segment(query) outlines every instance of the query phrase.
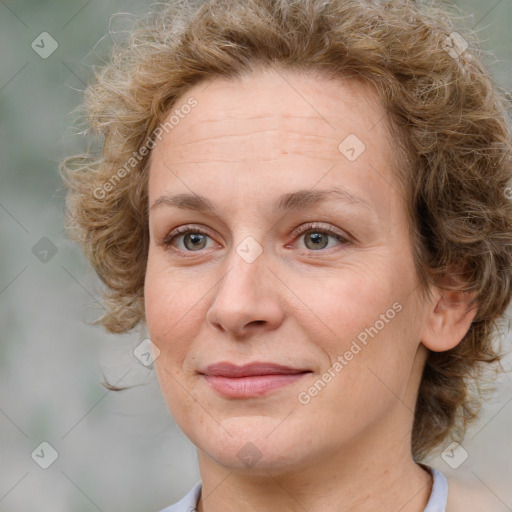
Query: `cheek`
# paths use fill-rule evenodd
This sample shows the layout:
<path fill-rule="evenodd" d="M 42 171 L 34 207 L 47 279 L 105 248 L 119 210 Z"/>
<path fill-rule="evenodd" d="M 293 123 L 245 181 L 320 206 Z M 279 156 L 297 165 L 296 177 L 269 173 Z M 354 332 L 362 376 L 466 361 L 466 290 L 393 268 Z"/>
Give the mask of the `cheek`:
<path fill-rule="evenodd" d="M 377 322 L 380 329 L 382 323 L 381 315 L 385 315 L 385 321 L 396 315 L 393 306 L 400 298 L 400 294 L 392 281 L 384 277 L 390 274 L 366 268 L 367 269 L 352 269 L 335 276 L 315 282 L 315 286 L 305 282 L 297 283 L 295 291 L 306 306 L 301 314 L 295 315 L 302 323 L 302 327 L 306 332 L 311 330 L 312 326 L 317 326 L 324 335 L 320 338 L 316 336 L 311 339 L 323 339 L 323 348 L 328 354 L 335 356 L 342 354 L 349 348 L 350 342 L 361 334 L 364 340 L 365 329 L 371 327 Z M 385 324 L 385 330 L 394 321 Z"/>
<path fill-rule="evenodd" d="M 336 377 L 332 389 L 350 390 L 353 397 L 361 398 L 373 395 L 375 385 L 386 395 L 386 385 L 400 393 L 409 376 L 419 341 L 420 325 L 418 313 L 414 300 L 415 270 L 408 260 L 399 263 L 395 260 L 393 265 L 380 261 L 363 268 L 352 268 L 340 276 L 321 281 L 314 287 L 302 285 L 296 292 L 309 307 L 295 316 L 301 322 L 301 328 L 326 356 L 321 371 L 330 370 Z"/>
<path fill-rule="evenodd" d="M 170 271 L 149 256 L 144 288 L 146 321 L 151 340 L 157 345 L 161 353 L 160 359 L 172 366 L 184 359 L 188 346 L 188 341 L 194 337 L 193 331 L 197 326 L 198 315 L 204 314 L 201 309 L 202 305 L 201 298 L 204 293 L 202 287 L 192 286 L 189 280 L 181 279 L 179 275 Z"/>
<path fill-rule="evenodd" d="M 404 401 L 406 396 L 417 346 L 415 342 L 417 322 L 411 316 L 410 304 L 387 308 L 387 302 L 383 302 L 386 307 L 382 310 L 388 322 L 380 319 L 381 304 L 372 304 L 373 311 L 355 308 L 351 314 L 339 319 L 339 336 L 331 343 L 324 343 L 321 348 L 328 355 L 328 360 L 321 369 L 316 379 L 302 389 L 301 402 L 310 401 L 303 411 L 309 417 L 334 422 L 336 435 L 351 436 L 354 429 L 358 430 L 374 422 L 391 410 L 397 408 L 406 415 L 413 405 L 407 406 Z M 353 418 L 348 423 L 347 418 Z"/>
<path fill-rule="evenodd" d="M 184 371 L 184 366 L 193 362 L 187 360 L 191 341 L 197 336 L 199 316 L 204 315 L 201 306 L 200 296 L 196 297 L 199 291 L 184 280 L 180 280 L 178 276 L 148 257 L 148 263 L 145 282 L 145 299 L 146 321 L 151 341 L 159 348 L 160 353 L 155 362 L 155 369 L 162 394 L 172 415 L 180 421 L 180 427 L 187 431 L 190 427 L 187 422 L 188 415 L 187 411 L 194 407 L 193 400 L 190 393 L 195 384 Z M 200 295 L 204 295 L 204 291 Z"/>

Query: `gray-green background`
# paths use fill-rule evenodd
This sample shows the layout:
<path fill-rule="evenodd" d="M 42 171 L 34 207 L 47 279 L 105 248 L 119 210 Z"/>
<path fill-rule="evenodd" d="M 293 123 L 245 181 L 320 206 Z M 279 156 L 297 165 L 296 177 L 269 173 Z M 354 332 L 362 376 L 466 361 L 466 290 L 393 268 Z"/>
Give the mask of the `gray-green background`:
<path fill-rule="evenodd" d="M 199 477 L 195 449 L 175 425 L 160 394 L 154 372 L 140 364 L 132 352 L 144 336 L 144 332 L 116 337 L 86 323 L 100 316 L 98 301 L 101 287 L 76 246 L 62 234 L 64 193 L 56 167 L 63 156 L 83 147 L 83 137 L 72 127 L 74 116 L 69 114 L 81 101 L 81 92 L 92 74 L 89 66 L 102 64 L 100 58 L 108 53 L 110 37 L 116 38 L 128 16 L 144 13 L 149 2 L 126 0 L 0 0 L 0 223 L 1 229 L 0 264 L 0 512 L 34 511 L 154 511 L 179 499 Z M 470 457 L 455 471 L 438 455 L 430 462 L 448 475 L 461 475 L 480 491 L 491 495 L 497 510 L 512 510 L 512 377 L 503 374 L 498 392 L 487 404 L 482 419 L 469 434 L 464 446 Z M 512 0 L 473 0 L 459 3 L 478 30 L 485 49 L 493 52 L 485 61 L 500 85 L 512 91 Z M 58 459 L 47 469 L 42 469 L 30 455 L 45 440 L 58 452 Z M 58 44 L 56 51 L 44 60 L 30 45 L 43 32 L 48 32 Z M 98 384 L 104 372 L 114 384 L 145 384 L 121 393 L 108 392 Z M 47 38 L 44 51 L 49 51 L 51 41 Z M 512 368 L 510 356 L 504 363 Z"/>

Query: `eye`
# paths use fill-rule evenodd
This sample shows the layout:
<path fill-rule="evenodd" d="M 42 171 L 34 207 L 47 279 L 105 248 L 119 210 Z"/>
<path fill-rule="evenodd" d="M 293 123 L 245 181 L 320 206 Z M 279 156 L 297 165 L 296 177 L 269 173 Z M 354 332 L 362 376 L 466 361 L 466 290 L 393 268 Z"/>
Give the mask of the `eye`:
<path fill-rule="evenodd" d="M 302 226 L 296 235 L 298 235 L 298 240 L 303 239 L 303 247 L 307 250 L 315 251 L 317 252 L 324 249 L 329 249 L 337 245 L 345 245 L 349 243 L 347 239 L 340 233 L 331 229 L 326 228 L 320 225 L 314 223 L 304 226 Z"/>
<path fill-rule="evenodd" d="M 166 247 L 172 246 L 179 250 L 187 252 L 196 252 L 206 248 L 208 248 L 208 240 L 214 241 L 209 235 L 200 229 L 195 229 L 190 226 L 183 226 L 174 230 L 166 236 L 162 243 Z"/>
<path fill-rule="evenodd" d="M 341 233 L 330 228 L 326 228 L 323 224 L 312 223 L 299 227 L 292 235 L 298 240 L 303 240 L 299 245 L 299 249 L 308 251 L 319 252 L 325 249 L 330 249 L 338 245 L 346 245 L 350 243 L 346 236 Z M 183 252 L 198 252 L 215 246 L 215 241 L 204 230 L 194 226 L 182 226 L 169 233 L 159 244 L 165 247 L 172 247 L 177 250 Z"/>

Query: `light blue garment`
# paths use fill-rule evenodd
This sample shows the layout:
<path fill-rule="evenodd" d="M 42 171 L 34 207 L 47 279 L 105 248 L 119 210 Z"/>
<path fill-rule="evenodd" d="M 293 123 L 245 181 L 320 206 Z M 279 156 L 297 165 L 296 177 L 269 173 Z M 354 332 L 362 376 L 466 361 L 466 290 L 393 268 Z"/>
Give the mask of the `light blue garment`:
<path fill-rule="evenodd" d="M 433 473 L 433 486 L 430 498 L 424 511 L 425 512 L 446 512 L 447 499 L 448 495 L 448 483 L 446 477 L 438 470 L 425 465 L 422 465 Z"/>
<path fill-rule="evenodd" d="M 424 464 L 422 466 L 431 471 L 433 476 L 433 488 L 428 502 L 424 512 L 446 512 L 446 508 L 448 492 L 448 483 L 446 477 L 439 471 Z M 161 510 L 158 512 L 196 512 L 196 508 L 201 492 L 201 480 L 194 485 L 194 486 L 180 501 Z"/>
<path fill-rule="evenodd" d="M 201 481 L 198 481 L 190 491 L 178 502 L 163 509 L 158 512 L 196 512 L 196 508 L 200 495 L 202 486 Z"/>

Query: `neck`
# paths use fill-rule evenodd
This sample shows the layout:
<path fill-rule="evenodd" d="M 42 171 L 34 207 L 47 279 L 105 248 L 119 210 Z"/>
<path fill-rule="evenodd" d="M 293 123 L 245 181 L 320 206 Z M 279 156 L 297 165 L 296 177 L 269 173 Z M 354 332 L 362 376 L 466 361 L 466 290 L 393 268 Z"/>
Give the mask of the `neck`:
<path fill-rule="evenodd" d="M 432 477 L 427 471 L 413 461 L 409 450 L 404 449 L 404 437 L 411 432 L 395 432 L 394 439 L 372 436 L 373 442 L 366 437 L 341 448 L 333 453 L 323 453 L 315 460 L 290 468 L 250 470 L 227 469 L 219 465 L 203 452 L 199 451 L 199 461 L 202 480 L 202 492 L 197 512 L 238 512 L 242 510 L 292 512 L 370 512 L 377 510 L 384 512 L 423 512 L 429 499 L 432 487 Z"/>

